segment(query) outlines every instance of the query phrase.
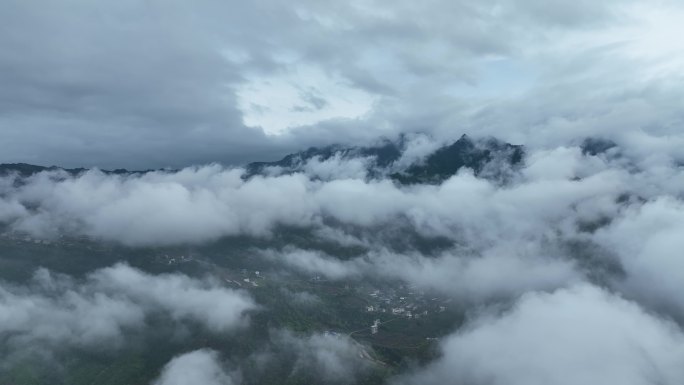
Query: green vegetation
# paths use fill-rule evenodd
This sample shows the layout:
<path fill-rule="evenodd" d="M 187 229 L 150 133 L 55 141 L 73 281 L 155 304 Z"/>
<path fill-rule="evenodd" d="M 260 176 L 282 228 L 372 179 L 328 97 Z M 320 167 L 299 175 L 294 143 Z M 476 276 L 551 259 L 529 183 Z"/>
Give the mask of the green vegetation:
<path fill-rule="evenodd" d="M 341 259 L 353 258 L 367 251 L 360 247 L 345 247 L 313 237 L 306 229 L 282 229 L 272 238 L 231 237 L 201 246 L 131 248 L 83 239 L 56 239 L 45 242 L 6 232 L 0 239 L 0 280 L 19 285 L 29 280 L 39 266 L 80 279 L 93 270 L 122 261 L 145 271 L 156 274 L 178 272 L 195 277 L 213 277 L 229 287 L 248 291 L 260 308 L 250 314 L 250 326 L 234 333 L 213 333 L 190 322 L 184 324 L 184 332 L 179 334 L 167 319 L 161 316 L 148 319 L 145 330 L 128 334 L 124 346 L 98 346 L 96 351 L 70 346 L 62 346 L 55 349 L 52 355 L 31 354 L 20 357 L 8 357 L 0 368 L 0 383 L 17 385 L 40 384 L 148 384 L 159 375 L 161 368 L 174 356 L 201 348 L 209 348 L 219 351 L 222 357 L 239 365 L 243 382 L 247 384 L 307 384 L 317 382 L 316 374 L 297 368 L 297 363 L 289 352 L 278 352 L 271 341 L 277 331 L 287 330 L 299 336 L 328 333 L 347 335 L 359 342 L 368 355 L 369 370 L 362 373 L 358 379 L 360 384 L 378 384 L 401 368 L 425 362 L 435 356 L 435 345 L 432 339 L 453 330 L 454 320 L 460 317 L 456 311 L 437 313 L 418 319 L 410 319 L 389 313 L 369 312 L 367 306 L 378 305 L 378 298 L 370 293 L 386 293 L 397 301 L 401 292 L 393 290 L 397 282 L 374 282 L 368 278 L 330 281 L 291 270 L 276 260 L 262 257 L 259 250 L 278 249 L 288 246 L 324 251 Z M 255 355 L 275 349 L 277 355 L 266 372 L 253 362 Z M 383 322 L 377 334 L 371 334 L 370 326 L 377 318 Z M 5 342 L 10 336 L 0 336 Z M 0 348 L 0 355 L 8 352 Z"/>

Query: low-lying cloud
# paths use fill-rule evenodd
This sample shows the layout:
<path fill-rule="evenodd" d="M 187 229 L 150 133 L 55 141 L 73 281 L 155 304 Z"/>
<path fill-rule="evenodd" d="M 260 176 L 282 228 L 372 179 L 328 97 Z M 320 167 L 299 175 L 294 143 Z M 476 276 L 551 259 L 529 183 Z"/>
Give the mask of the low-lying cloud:
<path fill-rule="evenodd" d="M 546 294 L 531 293 L 522 297 L 512 309 L 502 314 L 483 315 L 442 342 L 442 357 L 416 373 L 396 380 L 396 384 L 422 384 L 426 385 L 452 383 L 478 385 L 568 385 L 594 383 L 638 385 L 679 383 L 684 376 L 684 369 L 681 364 L 684 359 L 684 334 L 676 325 L 651 315 L 636 304 L 592 286 L 582 285 Z"/>
<path fill-rule="evenodd" d="M 178 172 L 155 172 L 142 175 L 108 175 L 94 170 L 74 177 L 52 173 L 41 173 L 27 179 L 18 187 L 6 176 L 0 194 L 0 220 L 12 229 L 41 237 L 54 237 L 62 234 L 81 235 L 138 246 L 205 242 L 229 235 L 268 236 L 277 226 L 320 227 L 330 220 L 349 226 L 384 226 L 400 221 L 408 222 L 418 233 L 467 241 L 473 247 L 500 239 L 542 238 L 555 228 L 571 226 L 579 218 L 591 218 L 601 214 L 612 215 L 619 209 L 614 202 L 622 193 L 639 188 L 630 184 L 635 178 L 623 169 L 615 169 L 597 157 L 580 157 L 574 166 L 565 165 L 541 170 L 541 162 L 556 162 L 557 154 L 552 152 L 541 160 L 533 157 L 533 163 L 519 175 L 520 182 L 503 189 L 492 181 L 477 178 L 465 170 L 439 185 L 399 186 L 386 179 L 350 178 L 344 171 L 338 179 L 323 181 L 302 173 L 269 177 L 256 176 L 245 181 L 241 169 L 225 169 L 217 165 L 185 169 Z"/>
<path fill-rule="evenodd" d="M 275 262 L 279 261 L 300 272 L 311 275 L 319 275 L 332 280 L 355 279 L 366 277 L 385 279 L 389 278 L 407 282 L 421 289 L 440 292 L 466 302 L 478 302 L 489 299 L 515 297 L 532 290 L 550 290 L 584 280 L 582 273 L 573 261 L 541 254 L 544 250 L 531 250 L 525 255 L 516 255 L 515 244 L 508 248 L 504 244 L 499 247 L 487 250 L 482 254 L 474 254 L 466 250 L 455 248 L 433 256 L 426 256 L 416 252 L 406 254 L 396 253 L 385 249 L 370 252 L 360 257 L 347 260 L 342 260 L 318 251 L 294 249 L 288 249 L 281 252 L 270 250 L 263 252 L 264 256 Z"/>
<path fill-rule="evenodd" d="M 300 381 L 316 380 L 322 383 L 339 384 L 350 384 L 355 382 L 361 374 L 368 372 L 371 367 L 366 348 L 346 335 L 331 333 L 315 333 L 308 335 L 299 335 L 287 330 L 275 330 L 271 332 L 269 347 L 251 358 L 254 365 L 263 370 L 268 370 L 269 365 L 275 364 L 278 359 L 287 361 L 288 369 L 287 379 L 281 377 L 281 381 L 296 379 Z"/>
<path fill-rule="evenodd" d="M 609 226 L 599 231 L 596 238 L 602 244 L 620 255 L 623 266 L 627 273 L 627 278 L 622 284 L 622 289 L 631 297 L 652 305 L 656 308 L 677 316 L 679 320 L 684 320 L 684 300 L 680 294 L 684 288 L 684 260 L 681 255 L 681 251 L 684 246 L 684 206 L 681 200 L 671 197 L 663 197 L 648 202 L 641 206 L 629 208 Z"/>
<path fill-rule="evenodd" d="M 207 282 L 179 274 L 152 275 L 123 264 L 118 264 L 91 272 L 83 282 L 42 269 L 37 270 L 30 284 L 17 286 L 7 283 L 0 283 L 0 338 L 10 346 L 17 348 L 46 345 L 54 347 L 65 346 L 93 347 L 105 343 L 114 346 L 122 344 L 126 332 L 141 330 L 146 326 L 148 317 L 153 314 L 159 314 L 178 323 L 189 322 L 199 325 L 213 332 L 231 331 L 247 324 L 247 312 L 257 307 L 247 294 L 222 287 L 212 282 Z"/>
<path fill-rule="evenodd" d="M 158 379 L 153 382 L 152 385 L 186 385 L 191 384 L 214 385 L 229 385 L 238 384 L 230 373 L 225 369 L 218 356 L 217 352 L 206 349 L 202 349 L 180 355 L 174 358 L 168 363 L 164 367 Z"/>

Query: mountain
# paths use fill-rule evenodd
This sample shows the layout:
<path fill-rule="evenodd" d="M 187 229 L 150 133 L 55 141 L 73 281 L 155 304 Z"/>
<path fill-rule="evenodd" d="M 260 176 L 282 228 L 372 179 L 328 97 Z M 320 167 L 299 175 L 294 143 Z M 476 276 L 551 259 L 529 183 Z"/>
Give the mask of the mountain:
<path fill-rule="evenodd" d="M 77 168 L 69 169 L 53 166 L 48 167 L 28 164 L 24 163 L 10 163 L 6 164 L 0 164 L 0 176 L 6 176 L 11 174 L 15 174 L 21 177 L 28 177 L 44 171 L 54 171 L 61 170 L 67 172 L 68 174 L 75 175 L 88 171 L 88 168 Z M 153 170 L 139 171 L 131 171 L 124 169 L 117 169 L 115 170 L 100 170 L 106 174 L 138 174 L 152 171 Z"/>
<path fill-rule="evenodd" d="M 11 174 L 16 174 L 22 177 L 27 177 L 44 171 L 48 171 L 63 170 L 71 174 L 76 175 L 87 170 L 83 168 L 73 169 L 63 169 L 59 167 L 54 166 L 48 167 L 33 165 L 24 163 L 11 163 L 9 164 L 0 164 L 0 176 L 5 176 Z"/>
<path fill-rule="evenodd" d="M 449 178 L 463 168 L 470 168 L 476 176 L 495 180 L 504 181 L 523 164 L 525 155 L 524 147 L 503 142 L 493 138 L 475 140 L 465 135 L 451 144 L 443 146 L 421 158 L 408 163 L 403 158 L 409 142 L 403 137 L 396 141 L 385 140 L 374 146 L 365 147 L 333 145 L 319 148 L 313 147 L 306 150 L 288 155 L 280 160 L 272 162 L 254 162 L 245 166 L 244 180 L 259 175 L 281 175 L 307 171 L 307 166 L 314 162 L 323 162 L 335 159 L 343 161 L 362 159 L 367 177 L 372 179 L 389 178 L 401 184 L 438 184 Z M 66 169 L 54 166 L 48 167 L 19 163 L 13 164 L 0 164 L 0 176 L 12 174 L 27 177 L 43 171 L 62 170 L 75 176 L 88 170 L 84 168 Z M 151 171 L 130 171 L 123 169 L 101 171 L 107 174 L 139 174 Z M 603 148 L 606 144 L 595 146 Z"/>
<path fill-rule="evenodd" d="M 309 162 L 313 160 L 317 160 L 321 162 L 329 160 L 335 157 L 345 160 L 357 158 L 370 158 L 370 163 L 368 169 L 369 175 L 376 175 L 377 170 L 388 168 L 402 156 L 402 150 L 400 144 L 386 140 L 377 146 L 369 147 L 346 147 L 338 145 L 333 145 L 320 148 L 312 147 L 304 151 L 288 155 L 278 161 L 272 162 L 256 162 L 248 164 L 245 168 L 246 169 L 245 178 L 247 179 L 253 176 L 266 174 L 269 169 L 279 169 L 282 174 L 294 173 L 304 171 L 304 166 Z"/>
<path fill-rule="evenodd" d="M 336 157 L 345 160 L 356 158 L 368 158 L 367 171 L 370 178 L 386 176 L 402 184 L 441 183 L 464 167 L 472 169 L 475 175 L 490 178 L 502 178 L 507 171 L 522 165 L 525 153 L 523 146 L 510 144 L 491 138 L 483 140 L 474 140 L 464 134 L 460 139 L 435 151 L 424 158 L 402 167 L 396 164 L 406 149 L 406 141 L 402 138 L 396 142 L 386 140 L 377 146 L 365 147 L 347 147 L 336 145 L 319 148 L 313 147 L 301 152 L 288 155 L 279 161 L 250 163 L 246 168 L 245 179 L 251 178 L 256 175 L 273 174 L 289 174 L 303 171 L 308 163 L 315 160 L 322 162 Z"/>
<path fill-rule="evenodd" d="M 492 138 L 476 142 L 464 134 L 460 139 L 450 145 L 440 148 L 430 155 L 422 162 L 411 165 L 406 170 L 391 174 L 392 178 L 403 184 L 432 183 L 440 183 L 455 174 L 462 168 L 471 168 L 476 176 L 499 178 L 504 176 L 506 171 L 521 165 L 524 159 L 525 152 L 523 146 L 502 142 Z"/>
<path fill-rule="evenodd" d="M 590 138 L 585 139 L 580 146 L 583 155 L 589 155 L 594 156 L 607 153 L 608 151 L 617 147 L 616 143 L 610 140 L 601 138 Z"/>

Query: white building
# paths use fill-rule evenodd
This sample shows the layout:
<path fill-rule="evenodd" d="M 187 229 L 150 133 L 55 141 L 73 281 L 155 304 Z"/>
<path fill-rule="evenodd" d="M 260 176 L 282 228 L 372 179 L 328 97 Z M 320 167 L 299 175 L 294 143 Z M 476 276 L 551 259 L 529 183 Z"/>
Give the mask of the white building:
<path fill-rule="evenodd" d="M 380 320 L 378 319 L 376 319 L 371 327 L 371 333 L 373 334 L 377 334 L 379 325 L 380 324 Z"/>

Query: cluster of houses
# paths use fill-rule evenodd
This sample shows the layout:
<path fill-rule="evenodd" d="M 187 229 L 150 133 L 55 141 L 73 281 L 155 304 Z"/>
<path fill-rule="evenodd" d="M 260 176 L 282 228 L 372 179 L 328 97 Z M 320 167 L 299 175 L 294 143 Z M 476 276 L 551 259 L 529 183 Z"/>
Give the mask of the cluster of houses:
<path fill-rule="evenodd" d="M 241 269 L 241 271 L 243 278 L 239 279 L 240 278 L 233 279 L 226 277 L 223 279 L 230 284 L 234 284 L 240 287 L 250 286 L 255 287 L 259 287 L 258 280 L 262 280 L 265 278 L 261 272 L 257 270 L 252 272 L 246 269 Z"/>
<path fill-rule="evenodd" d="M 380 323 L 380 320 L 378 319 L 377 318 L 371 326 L 371 334 L 377 334 Z"/>
<path fill-rule="evenodd" d="M 179 264 L 184 263 L 190 262 L 194 260 L 192 256 L 190 255 L 170 256 L 167 254 L 162 255 L 157 257 L 160 262 L 164 264 L 171 265 Z"/>
<path fill-rule="evenodd" d="M 403 316 L 410 319 L 418 319 L 428 316 L 429 312 L 444 312 L 448 308 L 444 305 L 449 300 L 445 301 L 438 298 L 426 299 L 422 291 L 416 294 L 412 291 L 408 291 L 404 296 L 399 296 L 393 291 L 384 293 L 379 290 L 374 290 L 369 293 L 372 303 L 366 306 L 366 311 L 370 313 L 388 313 L 397 316 Z M 409 290 L 413 288 L 409 286 Z"/>
<path fill-rule="evenodd" d="M 428 316 L 428 310 L 417 311 L 419 310 L 418 306 L 414 305 L 402 306 L 396 307 L 386 308 L 379 306 L 370 305 L 366 307 L 366 311 L 369 312 L 391 313 L 393 315 L 401 315 L 410 318 L 418 319 L 422 316 Z M 446 307 L 440 306 L 441 309 Z"/>
<path fill-rule="evenodd" d="M 43 239 L 32 238 L 29 236 L 20 236 L 14 233 L 8 232 L 0 233 L 0 237 L 8 239 L 17 242 L 31 243 L 38 244 L 43 244 L 48 245 L 52 243 L 51 241 Z"/>
<path fill-rule="evenodd" d="M 23 232 L 7 231 L 1 233 L 0 234 L 0 239 L 4 239 L 13 242 L 28 244 L 57 246 L 62 247 L 71 247 L 75 246 L 84 247 L 90 250 L 96 249 L 99 250 L 109 249 L 106 243 L 94 243 L 86 236 L 73 236 L 67 237 L 63 235 L 52 237 L 48 239 L 32 237 Z"/>

